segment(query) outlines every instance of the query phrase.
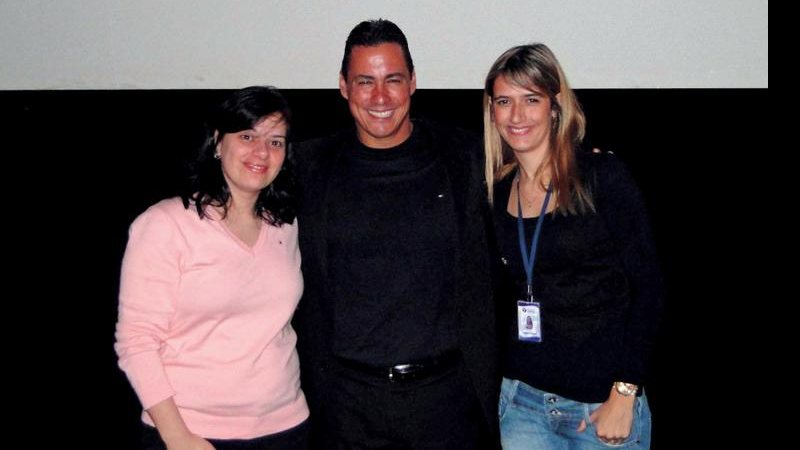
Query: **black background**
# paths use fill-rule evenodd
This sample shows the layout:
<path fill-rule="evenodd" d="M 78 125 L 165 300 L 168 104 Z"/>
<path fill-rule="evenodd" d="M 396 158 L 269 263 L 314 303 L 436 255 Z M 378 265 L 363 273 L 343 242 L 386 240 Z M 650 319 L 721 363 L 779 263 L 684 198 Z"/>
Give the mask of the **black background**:
<path fill-rule="evenodd" d="M 23 300 L 9 304 L 9 320 L 23 320 L 26 327 L 44 338 L 34 349 L 20 348 L 18 376 L 38 380 L 35 407 L 53 423 L 73 423 L 73 430 L 80 434 L 111 436 L 100 448 L 136 449 L 140 407 L 122 372 L 118 369 L 113 348 L 119 269 L 130 222 L 150 204 L 176 193 L 181 174 L 181 161 L 199 142 L 204 112 L 228 92 L 224 90 L 134 90 L 126 91 L 0 91 L 0 117 L 9 128 L 5 133 L 7 204 L 11 238 L 28 245 L 7 255 L 17 267 L 9 273 L 27 288 Z M 744 222 L 759 220 L 760 205 L 753 164 L 768 132 L 767 89 L 586 89 L 576 91 L 589 119 L 586 146 L 615 152 L 628 166 L 645 195 L 667 283 L 667 306 L 647 390 L 653 412 L 653 450 L 685 448 L 690 434 L 694 446 L 705 439 L 717 442 L 717 433 L 697 434 L 712 427 L 707 405 L 731 396 L 720 387 L 720 377 L 736 377 L 738 371 L 728 323 L 736 323 L 734 308 L 749 299 L 748 273 L 741 267 L 754 246 L 742 231 Z M 300 140 L 327 134 L 353 122 L 337 90 L 284 90 L 294 111 L 293 139 Z M 414 96 L 412 114 L 459 125 L 480 132 L 482 127 L 481 90 L 418 90 Z"/>

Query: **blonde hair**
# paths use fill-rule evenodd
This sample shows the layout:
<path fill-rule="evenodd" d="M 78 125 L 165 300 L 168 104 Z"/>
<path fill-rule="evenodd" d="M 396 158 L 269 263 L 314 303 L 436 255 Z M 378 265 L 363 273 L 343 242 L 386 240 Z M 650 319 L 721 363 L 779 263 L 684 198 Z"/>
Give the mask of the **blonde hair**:
<path fill-rule="evenodd" d="M 576 96 L 569 86 L 565 75 L 553 52 L 544 44 L 536 43 L 513 47 L 502 54 L 492 65 L 486 78 L 483 100 L 484 117 L 485 173 L 490 202 L 493 201 L 493 185 L 518 167 L 513 153 L 501 137 L 492 119 L 492 101 L 495 80 L 502 75 L 508 82 L 524 88 L 543 91 L 550 99 L 553 116 L 549 150 L 542 164 L 535 175 L 540 175 L 545 169 L 549 169 L 555 196 L 557 210 L 563 214 L 583 213 L 594 208 L 590 194 L 581 182 L 576 170 L 575 151 L 582 141 L 585 133 L 585 117 Z"/>

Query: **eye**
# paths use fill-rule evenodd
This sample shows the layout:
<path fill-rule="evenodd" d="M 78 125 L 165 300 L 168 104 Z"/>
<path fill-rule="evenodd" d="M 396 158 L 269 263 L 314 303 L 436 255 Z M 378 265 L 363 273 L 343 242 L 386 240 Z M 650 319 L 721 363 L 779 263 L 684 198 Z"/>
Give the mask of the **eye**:
<path fill-rule="evenodd" d="M 272 140 L 271 143 L 272 146 L 278 148 L 283 148 L 285 144 L 284 143 L 283 141 L 279 140 Z"/>
<path fill-rule="evenodd" d="M 538 97 L 528 97 L 528 102 L 531 103 L 538 103 L 540 101 Z"/>
<path fill-rule="evenodd" d="M 251 141 L 253 138 L 251 135 L 247 134 L 242 134 L 241 136 L 240 134 L 240 139 L 247 142 Z"/>
<path fill-rule="evenodd" d="M 359 85 L 368 85 L 372 84 L 372 81 L 367 79 L 361 79 L 357 81 L 358 86 Z"/>
<path fill-rule="evenodd" d="M 502 98 L 500 98 L 495 101 L 496 106 L 497 105 L 501 105 L 499 106 L 507 105 L 508 103 L 508 99 Z"/>

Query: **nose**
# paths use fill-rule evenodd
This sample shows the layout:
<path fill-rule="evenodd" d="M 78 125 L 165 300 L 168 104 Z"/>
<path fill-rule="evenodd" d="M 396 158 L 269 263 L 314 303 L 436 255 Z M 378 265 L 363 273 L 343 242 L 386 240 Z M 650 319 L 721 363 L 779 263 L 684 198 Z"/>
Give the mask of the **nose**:
<path fill-rule="evenodd" d="M 386 103 L 388 99 L 387 90 L 383 83 L 376 83 L 374 88 L 372 92 L 372 103 L 375 104 L 382 105 Z"/>
<path fill-rule="evenodd" d="M 511 118 L 512 122 L 517 123 L 521 122 L 524 118 L 524 108 L 521 106 L 516 104 L 512 104 L 511 114 Z"/>
<path fill-rule="evenodd" d="M 255 147 L 255 152 L 257 157 L 264 159 L 268 159 L 271 154 L 271 142 L 268 138 Z"/>

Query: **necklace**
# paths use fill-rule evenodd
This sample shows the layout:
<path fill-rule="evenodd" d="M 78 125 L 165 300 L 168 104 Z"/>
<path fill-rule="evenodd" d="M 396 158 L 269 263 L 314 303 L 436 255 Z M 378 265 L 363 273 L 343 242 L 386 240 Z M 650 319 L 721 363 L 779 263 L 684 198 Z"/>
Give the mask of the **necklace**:
<path fill-rule="evenodd" d="M 528 199 L 523 195 L 519 185 L 519 182 L 517 185 L 517 193 L 520 198 L 525 205 L 529 208 L 533 208 L 534 203 L 533 199 Z"/>
<path fill-rule="evenodd" d="M 523 195 L 521 187 L 521 180 L 518 179 L 516 184 L 517 192 L 518 197 L 519 197 L 526 206 L 528 208 L 532 209 L 534 205 L 535 195 L 533 199 L 528 199 Z"/>

